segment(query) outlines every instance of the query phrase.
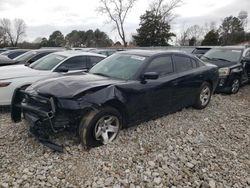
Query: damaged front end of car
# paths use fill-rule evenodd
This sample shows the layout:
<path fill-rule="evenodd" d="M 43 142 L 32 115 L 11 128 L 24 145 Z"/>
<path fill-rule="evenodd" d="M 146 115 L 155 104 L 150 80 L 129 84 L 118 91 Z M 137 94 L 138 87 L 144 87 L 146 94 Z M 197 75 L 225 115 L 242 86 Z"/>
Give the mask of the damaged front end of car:
<path fill-rule="evenodd" d="M 15 92 L 12 99 L 11 110 L 11 115 L 12 121 L 16 123 L 22 121 L 22 115 L 29 127 L 31 133 L 44 145 L 54 150 L 59 152 L 63 152 L 63 145 L 57 144 L 51 140 L 51 135 L 53 135 L 67 130 L 74 133 L 77 133 L 77 126 L 81 120 L 82 115 L 91 109 L 92 110 L 95 108 L 90 104 L 86 102 L 83 106 L 83 101 L 80 102 L 76 100 L 72 99 L 59 99 L 52 96 L 43 96 L 31 90 L 27 91 L 18 88 Z"/>

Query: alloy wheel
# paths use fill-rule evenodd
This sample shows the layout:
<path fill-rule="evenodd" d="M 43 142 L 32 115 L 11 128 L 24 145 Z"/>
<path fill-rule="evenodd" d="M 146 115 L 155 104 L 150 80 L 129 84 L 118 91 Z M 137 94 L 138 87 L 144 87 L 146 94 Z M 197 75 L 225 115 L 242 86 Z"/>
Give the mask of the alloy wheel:
<path fill-rule="evenodd" d="M 209 87 L 207 86 L 206 86 L 201 90 L 200 97 L 201 105 L 204 106 L 206 106 L 208 103 L 210 99 L 211 91 Z"/>
<path fill-rule="evenodd" d="M 95 136 L 96 140 L 98 140 L 102 142 L 103 144 L 107 144 L 113 141 L 116 137 L 118 133 L 120 128 L 120 124 L 119 120 L 116 116 L 112 115 L 108 115 L 101 117 L 97 122 L 95 128 Z"/>
<path fill-rule="evenodd" d="M 237 93 L 240 87 L 240 83 L 239 79 L 235 79 L 232 84 L 232 91 L 231 89 L 232 93 Z"/>

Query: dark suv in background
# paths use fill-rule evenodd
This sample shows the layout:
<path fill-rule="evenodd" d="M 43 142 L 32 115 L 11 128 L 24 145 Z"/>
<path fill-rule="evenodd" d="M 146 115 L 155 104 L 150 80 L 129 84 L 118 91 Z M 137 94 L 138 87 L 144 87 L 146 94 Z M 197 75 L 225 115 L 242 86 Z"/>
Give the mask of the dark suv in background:
<path fill-rule="evenodd" d="M 219 92 L 231 93 L 233 94 L 238 92 L 240 88 L 241 85 L 246 83 L 249 82 L 250 78 L 250 48 L 249 48 L 242 46 L 226 46 L 224 47 L 217 47 L 210 50 L 201 57 L 202 60 L 216 65 L 219 67 L 219 82 L 216 91 Z"/>

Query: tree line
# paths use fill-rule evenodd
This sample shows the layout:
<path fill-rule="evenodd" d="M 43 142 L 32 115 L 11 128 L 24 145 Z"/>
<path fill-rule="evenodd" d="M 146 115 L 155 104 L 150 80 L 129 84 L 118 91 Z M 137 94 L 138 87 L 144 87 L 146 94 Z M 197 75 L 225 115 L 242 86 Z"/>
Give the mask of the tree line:
<path fill-rule="evenodd" d="M 106 33 L 97 29 L 94 31 L 90 29 L 91 30 L 84 31 L 78 30 L 80 31 L 75 30 L 71 31 L 71 32 L 64 36 L 60 31 L 55 31 L 50 35 L 48 39 L 46 38 L 42 38 L 40 42 L 40 46 L 43 47 L 61 47 L 65 46 L 72 47 L 105 47 L 110 46 L 114 43 L 113 42 L 108 36 Z"/>
<path fill-rule="evenodd" d="M 219 45 L 232 45 L 239 44 L 243 42 L 250 41 L 250 32 L 246 31 L 245 22 L 246 18 L 242 19 L 238 18 L 240 17 L 229 16 L 225 18 L 224 18 L 221 24 L 217 27 L 216 26 L 214 22 L 213 22 L 208 26 L 202 27 L 198 25 L 194 25 L 189 27 L 181 32 L 181 35 L 179 41 L 178 41 L 180 45 L 187 45 L 191 46 L 200 45 L 214 46 Z"/>

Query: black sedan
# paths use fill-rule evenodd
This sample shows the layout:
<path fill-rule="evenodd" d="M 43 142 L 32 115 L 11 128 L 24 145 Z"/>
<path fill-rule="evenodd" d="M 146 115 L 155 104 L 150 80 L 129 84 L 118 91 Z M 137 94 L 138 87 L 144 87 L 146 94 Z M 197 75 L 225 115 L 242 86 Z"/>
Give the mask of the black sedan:
<path fill-rule="evenodd" d="M 128 51 L 115 54 L 102 61 L 93 67 L 89 72 L 41 81 L 34 84 L 29 87 L 24 91 L 17 89 L 12 101 L 12 119 L 15 123 L 21 121 L 21 112 L 29 123 L 31 132 L 41 141 L 48 146 L 58 150 L 58 147 L 50 141 L 45 141 L 51 133 L 56 133 L 65 130 L 69 130 L 74 132 L 78 135 L 84 146 L 93 147 L 109 143 L 115 139 L 120 129 L 126 127 L 169 113 L 177 111 L 185 107 L 192 106 L 198 109 L 203 109 L 209 104 L 211 96 L 218 82 L 218 68 L 210 64 L 205 64 L 193 56 L 181 52 L 167 51 L 169 52 L 145 51 Z"/>

